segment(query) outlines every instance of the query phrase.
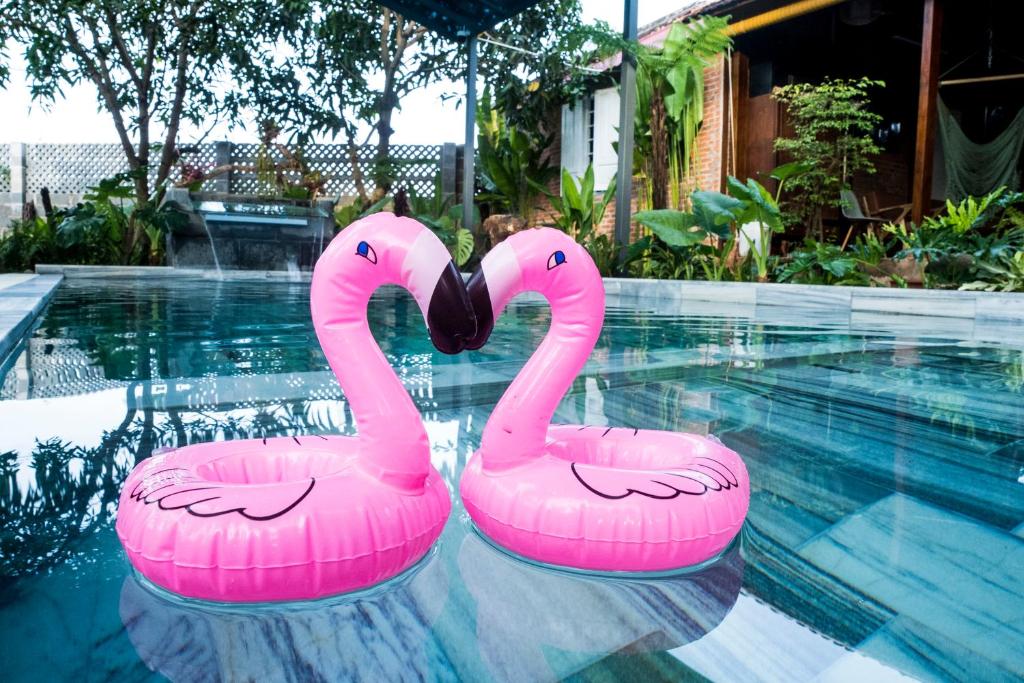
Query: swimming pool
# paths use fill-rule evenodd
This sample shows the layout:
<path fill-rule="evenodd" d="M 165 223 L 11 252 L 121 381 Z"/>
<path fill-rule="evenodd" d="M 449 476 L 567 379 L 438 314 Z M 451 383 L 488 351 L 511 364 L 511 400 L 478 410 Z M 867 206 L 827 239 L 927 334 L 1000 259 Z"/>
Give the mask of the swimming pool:
<path fill-rule="evenodd" d="M 125 279 L 64 281 L 26 343 L 0 372 L 0 632 L 4 680 L 135 680 L 162 675 L 177 680 L 259 679 L 604 680 L 626 676 L 639 680 L 882 680 L 888 678 L 999 680 L 1024 676 L 1024 347 L 949 339 L 911 325 L 856 332 L 840 321 L 782 314 L 766 325 L 717 310 L 699 315 L 657 312 L 611 300 L 603 334 L 590 363 L 555 416 L 567 422 L 713 433 L 745 457 L 752 481 L 751 511 L 739 545 L 714 566 L 696 574 L 648 582 L 589 578 L 526 565 L 496 550 L 471 531 L 459 502 L 434 554 L 391 585 L 362 595 L 282 608 L 203 607 L 154 593 L 131 577 L 113 529 L 119 485 L 135 462 L 158 448 L 214 439 L 354 432 L 351 417 L 314 338 L 304 284 Z M 415 303 L 406 294 L 386 291 L 371 303 L 370 324 L 426 420 L 436 465 L 452 489 L 497 398 L 542 336 L 548 317 L 546 307 L 529 299 L 513 306 L 482 351 L 448 358 L 432 350 Z"/>

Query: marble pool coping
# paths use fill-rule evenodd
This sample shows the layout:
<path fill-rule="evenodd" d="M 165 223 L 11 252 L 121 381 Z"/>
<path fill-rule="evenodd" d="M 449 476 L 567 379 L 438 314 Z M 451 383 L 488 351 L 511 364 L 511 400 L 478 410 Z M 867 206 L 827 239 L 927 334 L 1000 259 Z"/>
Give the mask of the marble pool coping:
<path fill-rule="evenodd" d="M 22 274 L 0 274 L 0 366 L 12 350 L 25 335 L 50 299 L 63 278 L 61 274 L 30 275 Z"/>

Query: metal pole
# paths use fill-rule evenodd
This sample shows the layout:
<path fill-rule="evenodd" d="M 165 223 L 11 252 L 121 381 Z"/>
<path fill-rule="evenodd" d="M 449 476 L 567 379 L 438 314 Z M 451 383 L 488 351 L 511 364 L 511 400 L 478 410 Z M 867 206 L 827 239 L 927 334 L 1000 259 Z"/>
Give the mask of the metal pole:
<path fill-rule="evenodd" d="M 465 135 L 464 145 L 462 202 L 463 206 L 463 226 L 475 233 L 476 227 L 473 220 L 474 179 L 475 181 L 474 162 L 476 92 L 477 68 L 477 39 L 474 34 L 467 39 L 468 66 L 466 86 Z"/>
<path fill-rule="evenodd" d="M 622 248 L 628 245 L 630 238 L 633 152 L 634 144 L 634 121 L 636 105 L 636 67 L 632 57 L 623 53 L 620 71 L 620 114 L 616 195 L 615 240 Z M 635 41 L 637 37 L 637 14 L 638 0 L 624 0 L 624 17 L 623 36 L 626 40 Z M 625 248 L 620 253 L 620 259 L 625 257 Z"/>

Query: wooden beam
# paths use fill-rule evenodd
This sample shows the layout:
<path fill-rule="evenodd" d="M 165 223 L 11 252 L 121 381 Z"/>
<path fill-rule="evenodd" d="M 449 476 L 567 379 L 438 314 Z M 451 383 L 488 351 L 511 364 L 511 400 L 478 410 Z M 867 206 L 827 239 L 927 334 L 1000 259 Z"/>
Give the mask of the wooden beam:
<path fill-rule="evenodd" d="M 923 0 L 923 25 L 916 141 L 912 190 L 912 205 L 911 220 L 919 224 L 930 207 L 931 201 L 933 156 L 935 137 L 938 83 L 943 9 L 941 0 Z"/>
<path fill-rule="evenodd" d="M 726 175 L 731 174 L 741 180 L 746 180 L 750 173 L 747 167 L 747 146 L 749 95 L 749 61 L 745 54 L 738 52 L 733 52 L 728 63 L 732 70 L 728 78 L 729 96 L 727 103 L 730 107 L 722 119 L 728 122 L 727 135 L 723 135 L 723 143 L 726 147 L 724 158 L 729 161 L 723 165 L 721 183 L 725 188 Z"/>
<path fill-rule="evenodd" d="M 953 79 L 940 81 L 939 85 L 944 86 L 970 84 L 993 82 L 1024 79 L 1024 73 L 1009 74 Z"/>

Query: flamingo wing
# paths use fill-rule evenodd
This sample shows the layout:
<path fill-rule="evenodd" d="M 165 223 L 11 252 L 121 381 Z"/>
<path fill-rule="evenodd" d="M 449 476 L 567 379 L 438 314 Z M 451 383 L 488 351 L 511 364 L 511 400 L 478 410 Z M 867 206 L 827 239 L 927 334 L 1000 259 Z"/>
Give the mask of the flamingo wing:
<path fill-rule="evenodd" d="M 698 456 L 685 467 L 654 470 L 625 469 L 597 466 L 573 462 L 570 468 L 579 483 L 594 494 L 607 499 L 622 499 L 634 494 L 650 498 L 666 500 L 675 498 L 681 495 L 704 495 L 710 492 L 728 490 L 739 485 L 735 475 L 727 466 L 712 458 Z"/>
<path fill-rule="evenodd" d="M 269 521 L 285 514 L 294 508 L 306 498 L 315 486 L 315 478 L 275 484 L 271 486 L 225 485 L 220 483 L 201 480 L 183 469 L 173 468 L 148 474 L 132 490 L 130 498 L 147 505 L 155 504 L 164 511 L 184 510 L 195 517 L 213 517 L 235 513 L 254 521 Z"/>

